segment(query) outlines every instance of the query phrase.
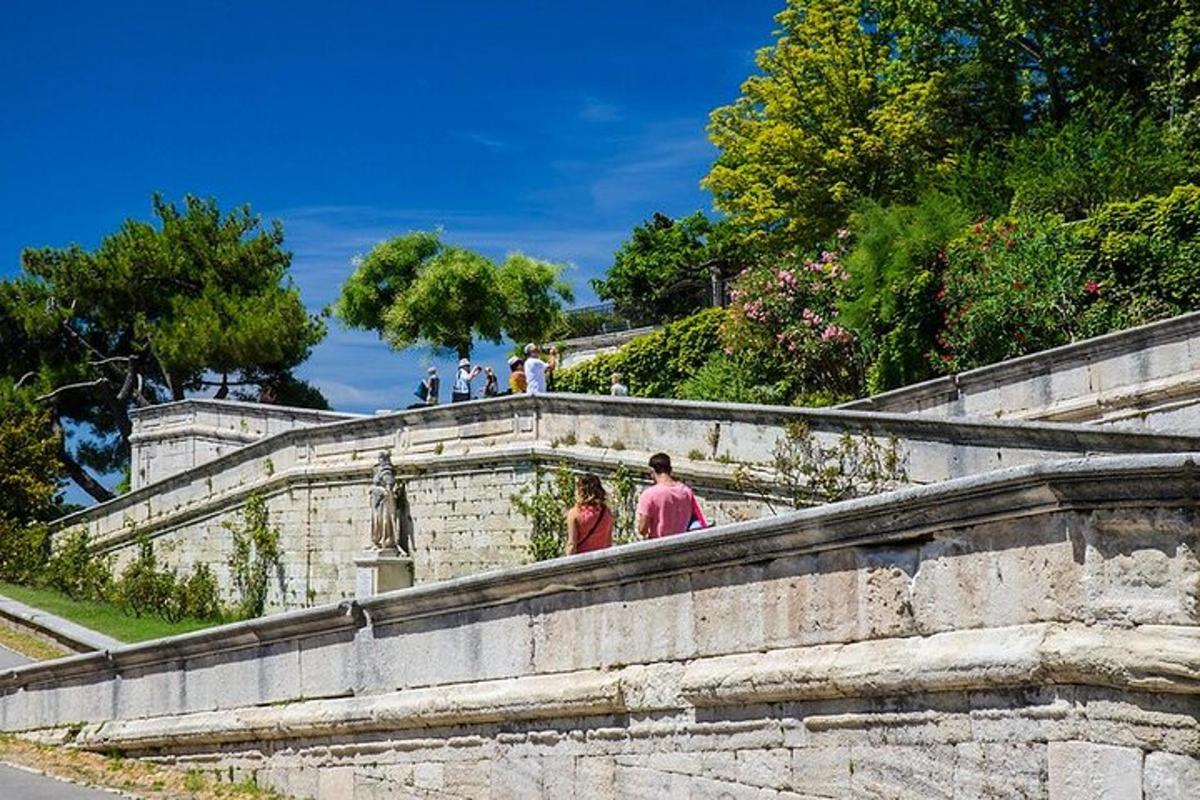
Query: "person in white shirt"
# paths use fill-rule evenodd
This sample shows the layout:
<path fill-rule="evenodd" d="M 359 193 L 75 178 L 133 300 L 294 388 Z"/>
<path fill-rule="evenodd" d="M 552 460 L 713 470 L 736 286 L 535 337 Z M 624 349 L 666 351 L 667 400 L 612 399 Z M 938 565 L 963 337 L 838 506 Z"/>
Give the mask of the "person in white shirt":
<path fill-rule="evenodd" d="M 524 363 L 524 368 L 526 379 L 526 392 L 532 394 L 545 393 L 548 387 L 547 380 L 548 373 L 554 368 L 541 359 L 539 346 L 530 342 L 525 348 L 526 357 Z"/>

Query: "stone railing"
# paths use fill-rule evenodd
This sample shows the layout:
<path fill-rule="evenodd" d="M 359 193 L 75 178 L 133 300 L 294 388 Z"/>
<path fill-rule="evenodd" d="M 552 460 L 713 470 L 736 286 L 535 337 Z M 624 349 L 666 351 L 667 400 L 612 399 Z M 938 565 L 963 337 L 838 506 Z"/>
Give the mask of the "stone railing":
<path fill-rule="evenodd" d="M 0 676 L 0 726 L 105 752 L 148 755 L 256 781 L 296 796 L 367 799 L 378 795 L 480 797 L 859 796 L 912 797 L 1195 797 L 1200 790 L 1200 727 L 1194 707 L 1200 688 L 1200 630 L 1197 626 L 1200 536 L 1195 523 L 1200 474 L 1192 454 L 1084 459 L 1020 467 L 597 553 L 476 576 L 13 670 Z"/>
<path fill-rule="evenodd" d="M 534 480 L 539 466 L 560 462 L 608 475 L 621 465 L 640 479 L 650 454 L 661 449 L 674 454 L 679 474 L 694 486 L 714 523 L 757 518 L 781 509 L 768 473 L 759 493 L 749 493 L 735 480 L 739 465 L 770 462 L 772 449 L 790 423 L 804 422 L 821 441 L 829 444 L 846 433 L 897 438 L 911 482 L 927 483 L 1050 459 L 1085 455 L 1200 450 L 1200 438 L 1099 429 L 1089 426 L 936 419 L 900 415 L 563 395 L 506 398 L 356 419 L 280 433 L 245 446 L 202 465 L 60 520 L 56 532 L 86 527 L 94 543 L 123 560 L 132 554 L 137 533 L 152 537 L 165 561 L 185 572 L 198 563 L 208 564 L 224 588 L 231 587 L 229 524 L 253 492 L 266 497 L 272 523 L 284 532 L 281 574 L 271 593 L 271 608 L 291 608 L 353 595 L 355 585 L 353 561 L 366 542 L 369 516 L 368 495 L 372 464 L 378 453 L 388 451 L 403 477 L 413 525 L 414 567 L 417 582 L 446 579 L 523 562 L 531 524 L 515 511 L 509 497 Z"/>
<path fill-rule="evenodd" d="M 358 418 L 362 415 L 340 413 L 265 404 L 203 399 L 192 399 L 137 409 L 132 413 L 131 458 L 131 487 L 136 489 L 205 463 L 248 444 L 284 431 Z"/>
<path fill-rule="evenodd" d="M 903 388 L 846 404 L 841 409 L 925 414 L 938 417 L 1004 417 L 1079 422 L 1119 423 L 1123 426 L 1200 432 L 1200 312 L 1196 312 Z"/>

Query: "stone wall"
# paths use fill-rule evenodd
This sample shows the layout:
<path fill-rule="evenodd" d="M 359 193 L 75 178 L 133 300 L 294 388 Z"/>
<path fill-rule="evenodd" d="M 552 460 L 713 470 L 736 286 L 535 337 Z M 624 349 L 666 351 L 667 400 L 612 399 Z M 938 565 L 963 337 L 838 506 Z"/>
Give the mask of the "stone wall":
<path fill-rule="evenodd" d="M 187 400 L 137 409 L 132 416 L 131 455 L 131 488 L 136 489 L 206 463 L 255 441 L 289 430 L 357 418 L 361 415 L 339 413 L 264 404 L 213 400 Z"/>
<path fill-rule="evenodd" d="M 293 795 L 321 798 L 885 798 L 1192 798 L 1200 796 L 1200 535 L 1194 455 L 1094 458 L 1021 467 L 612 550 L 493 573 L 18 669 L 0 676 L 0 727 L 103 752 L 114 750 L 255 780 Z"/>
<path fill-rule="evenodd" d="M 613 353 L 635 338 L 649 334 L 660 328 L 656 326 L 649 326 L 560 341 L 557 345 L 561 353 L 560 363 L 563 368 L 569 368 L 586 362 L 598 356 Z"/>
<path fill-rule="evenodd" d="M 1000 417 L 1114 424 L 1126 427 L 1195 432 L 1200 431 L 1200 312 L 1191 314 L 1083 341 L 993 365 L 921 383 L 843 405 L 845 409 L 925 414 L 938 417 Z"/>
<path fill-rule="evenodd" d="M 675 453 L 679 474 L 695 487 L 713 523 L 753 519 L 782 509 L 765 463 L 787 424 L 805 422 L 824 443 L 848 433 L 898 438 L 912 482 L 926 483 L 1003 467 L 1085 454 L 1200 450 L 1200 438 L 1106 431 L 1084 426 L 936 420 L 869 413 L 560 395 L 507 398 L 371 417 L 284 431 L 59 521 L 55 533 L 85 528 L 99 548 L 116 556 L 119 565 L 134 555 L 136 534 L 149 535 L 165 562 L 187 572 L 195 563 L 208 563 L 227 592 L 232 587 L 227 564 L 233 543 L 227 524 L 237 524 L 245 499 L 254 492 L 265 496 L 271 520 L 282 531 L 282 565 L 269 597 L 270 609 L 295 608 L 351 596 L 355 592 L 354 559 L 368 542 L 370 469 L 378 453 L 389 451 L 406 486 L 412 518 L 415 581 L 441 580 L 523 562 L 531 525 L 514 512 L 510 496 L 533 479 L 536 466 L 562 462 L 606 476 L 622 465 L 640 479 L 650 454 L 660 449 Z M 756 464 L 762 493 L 747 493 L 734 478 L 738 463 Z"/>

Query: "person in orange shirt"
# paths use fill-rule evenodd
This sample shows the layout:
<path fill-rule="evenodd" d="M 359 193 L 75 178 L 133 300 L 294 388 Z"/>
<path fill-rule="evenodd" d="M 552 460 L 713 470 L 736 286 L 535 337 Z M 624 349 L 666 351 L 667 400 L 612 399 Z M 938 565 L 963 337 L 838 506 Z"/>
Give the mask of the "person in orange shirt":
<path fill-rule="evenodd" d="M 510 368 L 509 385 L 511 394 L 522 394 L 526 392 L 527 384 L 526 377 L 524 371 L 524 362 L 518 357 L 514 356 L 507 361 Z"/>
<path fill-rule="evenodd" d="M 565 551 L 568 555 L 593 551 L 612 547 L 613 515 L 606 502 L 606 493 L 598 477 L 591 474 L 583 474 L 576 479 L 576 504 L 568 511 L 566 519 L 568 537 Z"/>

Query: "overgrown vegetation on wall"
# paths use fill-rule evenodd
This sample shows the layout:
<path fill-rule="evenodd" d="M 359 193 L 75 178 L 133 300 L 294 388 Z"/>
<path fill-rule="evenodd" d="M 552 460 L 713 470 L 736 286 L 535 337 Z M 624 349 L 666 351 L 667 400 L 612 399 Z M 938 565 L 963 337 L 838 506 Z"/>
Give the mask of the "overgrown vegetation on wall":
<path fill-rule="evenodd" d="M 532 480 L 511 496 L 510 500 L 515 510 L 531 524 L 530 539 L 527 548 L 529 560 L 533 562 L 556 558 L 565 554 L 567 541 L 566 514 L 575 503 L 575 489 L 576 473 L 565 462 L 548 469 L 541 465 L 536 466 Z M 636 540 L 636 503 L 639 486 L 627 466 L 620 464 L 604 482 L 608 495 L 608 505 L 613 518 L 613 539 L 615 546 Z"/>
<path fill-rule="evenodd" d="M 253 494 L 247 500 L 239 522 L 227 522 L 223 525 L 232 535 L 233 549 L 229 564 L 232 574 L 233 584 L 239 596 L 235 613 L 238 618 L 251 618 L 261 616 L 265 607 L 271 578 L 280 567 L 280 531 L 270 525 L 265 499 L 260 494 Z"/>
<path fill-rule="evenodd" d="M 225 524 L 232 537 L 232 552 L 229 564 L 235 592 L 231 605 L 223 603 L 216 575 L 208 564 L 201 563 L 185 574 L 165 565 L 149 536 L 133 529 L 137 555 L 116 573 L 113 557 L 98 555 L 85 529 L 57 535 L 52 548 L 44 525 L 32 525 L 17 530 L 3 539 L 5 550 L 0 566 L 0 580 L 53 590 L 73 600 L 111 603 L 134 617 L 155 616 L 174 623 L 180 620 L 229 621 L 263 615 L 271 579 L 279 570 L 279 531 L 270 525 L 265 501 L 259 494 L 250 495 L 238 521 Z"/>
<path fill-rule="evenodd" d="M 891 437 L 881 441 L 869 432 L 846 433 L 827 444 L 803 422 L 788 424 L 773 446 L 770 461 L 762 463 L 729 462 L 737 488 L 771 503 L 781 495 L 796 509 L 890 491 L 907 483 L 906 455 L 898 439 Z M 528 558 L 534 562 L 565 556 L 567 539 L 566 515 L 575 502 L 575 472 L 564 462 L 549 469 L 537 465 L 533 479 L 510 497 L 515 510 L 531 524 Z M 617 546 L 637 541 L 636 508 L 639 493 L 643 487 L 625 464 L 619 464 L 604 480 L 614 524 L 613 543 Z"/>

